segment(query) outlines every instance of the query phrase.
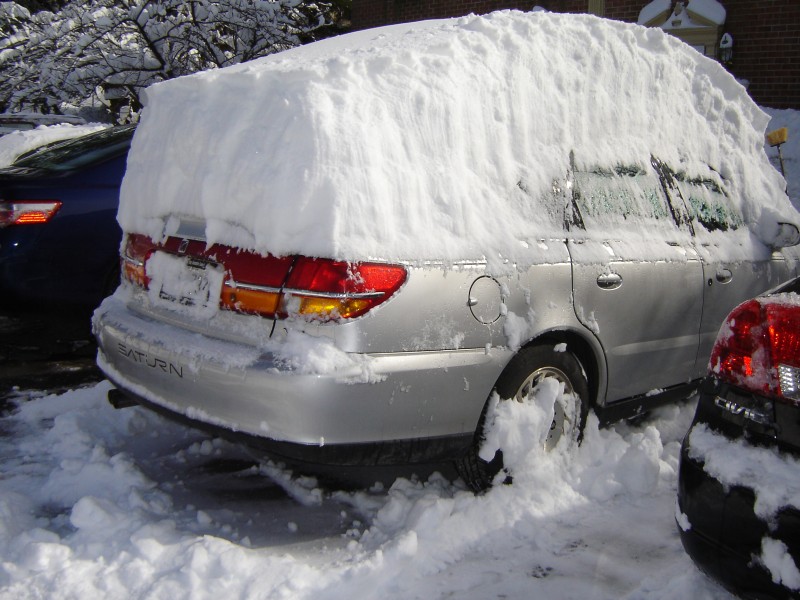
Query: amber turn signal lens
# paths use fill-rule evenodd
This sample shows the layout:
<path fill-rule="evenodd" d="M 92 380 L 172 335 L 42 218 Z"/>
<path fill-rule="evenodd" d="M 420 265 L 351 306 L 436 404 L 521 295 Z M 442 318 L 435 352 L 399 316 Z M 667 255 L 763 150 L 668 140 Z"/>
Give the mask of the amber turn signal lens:
<path fill-rule="evenodd" d="M 298 296 L 300 301 L 297 314 L 307 316 L 317 316 L 323 318 L 339 318 L 346 319 L 361 314 L 370 308 L 373 302 L 369 300 L 358 298 L 344 298 L 338 299 L 315 297 L 308 297 Z"/>
<path fill-rule="evenodd" d="M 278 292 L 256 290 L 248 289 L 241 287 L 232 287 L 226 283 L 223 287 L 221 295 L 221 307 L 225 309 L 240 312 L 258 314 L 263 316 L 274 317 L 279 307 L 281 296 Z"/>

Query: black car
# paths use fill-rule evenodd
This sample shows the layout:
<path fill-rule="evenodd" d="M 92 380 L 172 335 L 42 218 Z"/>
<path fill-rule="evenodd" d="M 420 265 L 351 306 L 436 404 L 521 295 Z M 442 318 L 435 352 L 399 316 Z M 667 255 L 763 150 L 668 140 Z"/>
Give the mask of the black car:
<path fill-rule="evenodd" d="M 701 387 L 694 421 L 683 442 L 679 474 L 677 518 L 683 547 L 701 569 L 731 591 L 745 598 L 800 598 L 800 424 L 800 280 L 795 280 L 769 293 L 735 307 L 722 326 L 710 360 L 709 374 Z"/>

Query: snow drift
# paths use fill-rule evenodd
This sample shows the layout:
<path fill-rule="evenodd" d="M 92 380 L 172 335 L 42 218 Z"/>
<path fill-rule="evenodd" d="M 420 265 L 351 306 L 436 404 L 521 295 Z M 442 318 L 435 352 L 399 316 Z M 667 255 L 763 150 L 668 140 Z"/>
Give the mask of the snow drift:
<path fill-rule="evenodd" d="M 538 203 L 569 170 L 572 151 L 579 166 L 649 163 L 651 154 L 690 174 L 708 172 L 709 165 L 727 180 L 728 191 L 749 222 L 760 220 L 762 202 L 776 208 L 767 218 L 796 220 L 780 177 L 769 164 L 763 147 L 767 117 L 723 68 L 662 31 L 582 15 L 500 12 L 489 15 L 398 25 L 341 36 L 229 68 L 180 78 L 150 87 L 123 184 L 119 220 L 124 229 L 162 238 L 171 215 L 203 221 L 207 240 L 281 255 L 295 253 L 351 259 L 447 259 L 518 256 L 522 243 L 560 233 L 560 222 L 544 215 Z"/>
<path fill-rule="evenodd" d="M 533 421 L 543 422 L 536 404 L 507 403 L 499 409 L 511 411 L 496 422 L 506 438 L 517 437 L 512 460 L 514 483 L 476 496 L 437 474 L 424 482 L 399 478 L 390 488 L 349 491 L 320 488 L 315 480 L 294 476 L 272 464 L 244 461 L 251 452 L 169 422 L 142 408 L 116 412 L 105 400 L 108 383 L 55 396 L 19 392 L 16 408 L 0 420 L 0 599 L 84 599 L 88 598 L 168 600 L 240 599 L 347 600 L 366 598 L 405 600 L 412 598 L 632 598 L 650 600 L 686 598 L 727 600 L 731 597 L 695 569 L 679 544 L 673 517 L 680 438 L 692 418 L 692 406 L 670 407 L 645 424 L 601 430 L 592 416 L 584 443 L 569 456 L 545 452 L 522 430 Z M 245 467 L 219 472 L 213 464 Z"/>

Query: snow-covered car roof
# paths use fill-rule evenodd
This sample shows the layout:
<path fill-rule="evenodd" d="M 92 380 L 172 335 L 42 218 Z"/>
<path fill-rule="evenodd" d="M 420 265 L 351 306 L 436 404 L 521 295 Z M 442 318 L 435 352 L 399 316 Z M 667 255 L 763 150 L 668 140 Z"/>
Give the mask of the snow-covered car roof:
<path fill-rule="evenodd" d="M 149 87 L 141 124 L 134 140 L 123 185 L 119 218 L 122 228 L 159 238 L 173 229 L 178 217 L 203 222 L 207 240 L 283 255 L 294 253 L 356 260 L 371 257 L 418 260 L 504 257 L 527 263 L 539 240 L 556 233 L 561 224 L 541 209 L 539 199 L 553 193 L 553 181 L 569 172 L 571 151 L 579 167 L 615 164 L 647 165 L 653 155 L 679 169 L 706 175 L 711 167 L 726 179 L 726 188 L 748 221 L 768 228 L 778 220 L 799 220 L 784 192 L 784 183 L 764 153 L 764 132 L 768 119 L 731 75 L 718 64 L 661 31 L 583 15 L 504 11 L 482 16 L 396 25 L 333 38 L 225 69 L 180 78 Z"/>

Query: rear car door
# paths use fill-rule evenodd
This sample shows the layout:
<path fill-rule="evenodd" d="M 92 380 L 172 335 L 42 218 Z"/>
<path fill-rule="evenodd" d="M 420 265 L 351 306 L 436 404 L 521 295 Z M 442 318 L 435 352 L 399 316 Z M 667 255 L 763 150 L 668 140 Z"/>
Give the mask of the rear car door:
<path fill-rule="evenodd" d="M 689 216 L 697 249 L 702 261 L 704 282 L 703 307 L 700 329 L 700 341 L 694 375 L 700 377 L 705 375 L 711 350 L 720 327 L 730 310 L 738 304 L 787 280 L 795 274 L 795 261 L 787 259 L 781 251 L 771 249 L 754 235 L 741 212 L 731 200 L 722 179 L 711 170 L 705 177 L 690 177 L 680 172 L 673 177 L 670 195 L 679 194 Z"/>
<path fill-rule="evenodd" d="M 573 194 L 574 202 L 583 227 L 572 232 L 568 243 L 573 266 L 574 307 L 578 317 L 594 334 L 603 346 L 607 358 L 608 385 L 605 399 L 608 403 L 687 382 L 693 375 L 697 351 L 703 292 L 703 267 L 693 247 L 689 227 L 678 225 L 657 173 L 649 167 L 574 170 Z"/>

